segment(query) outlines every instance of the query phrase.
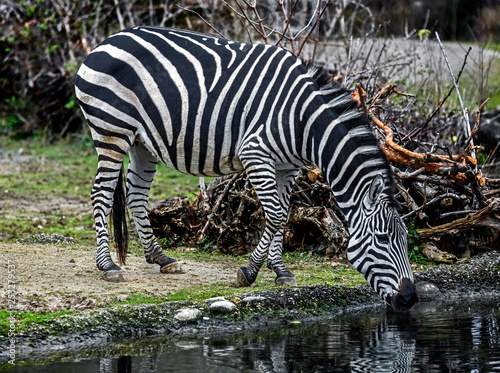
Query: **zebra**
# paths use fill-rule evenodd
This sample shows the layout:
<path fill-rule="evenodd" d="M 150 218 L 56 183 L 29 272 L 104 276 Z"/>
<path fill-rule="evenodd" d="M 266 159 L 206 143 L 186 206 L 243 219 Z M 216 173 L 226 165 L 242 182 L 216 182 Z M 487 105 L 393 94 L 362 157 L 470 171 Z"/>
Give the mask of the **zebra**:
<path fill-rule="evenodd" d="M 348 90 L 330 80 L 327 73 L 281 47 L 228 40 L 220 37 L 181 29 L 139 26 L 121 31 L 107 38 L 87 56 L 76 76 L 75 93 L 88 124 L 98 156 L 98 169 L 91 197 L 93 205 L 97 239 L 96 267 L 105 272 L 122 270 L 110 257 L 107 220 L 112 210 L 119 257 L 123 264 L 126 228 L 123 211 L 126 199 L 138 232 L 147 263 L 159 264 L 161 272 L 181 272 L 182 268 L 176 260 L 165 255 L 155 239 L 147 214 L 148 195 L 158 162 L 184 173 L 201 176 L 218 176 L 245 171 L 263 207 L 266 223 L 261 239 L 251 255 L 248 265 L 237 270 L 238 286 L 248 286 L 254 283 L 267 255 L 267 266 L 276 273 L 275 285 L 296 286 L 295 276 L 284 264 L 282 256 L 283 229 L 288 217 L 291 191 L 300 167 L 313 163 L 321 169 L 348 224 L 350 239 L 346 257 L 391 309 L 404 310 L 411 308 L 417 298 L 407 251 L 407 230 L 398 213 L 398 203 L 394 195 L 394 182 L 389 163 L 369 125 L 366 115 L 352 98 Z M 122 186 L 122 164 L 128 152 L 130 160 L 126 178 L 126 193 Z"/>

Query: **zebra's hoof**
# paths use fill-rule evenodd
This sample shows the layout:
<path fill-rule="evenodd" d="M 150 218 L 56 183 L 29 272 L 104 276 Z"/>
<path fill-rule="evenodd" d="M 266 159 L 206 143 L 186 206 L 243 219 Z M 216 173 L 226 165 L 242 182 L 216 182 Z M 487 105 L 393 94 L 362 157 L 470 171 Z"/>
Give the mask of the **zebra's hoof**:
<path fill-rule="evenodd" d="M 278 286 L 295 287 L 297 286 L 297 283 L 294 275 L 290 273 L 291 274 L 285 275 L 287 276 L 281 275 L 282 276 L 277 276 L 275 280 L 275 284 Z"/>
<path fill-rule="evenodd" d="M 170 263 L 160 268 L 160 272 L 162 273 L 177 274 L 182 274 L 186 272 L 181 268 L 181 267 L 180 263 L 176 261 L 171 263 Z"/>
<path fill-rule="evenodd" d="M 112 270 L 104 271 L 102 275 L 102 279 L 106 281 L 116 283 L 123 282 L 126 280 L 125 279 L 121 270 L 121 269 L 117 270 Z"/>
<path fill-rule="evenodd" d="M 237 273 L 237 282 L 239 287 L 249 287 L 256 280 L 254 279 L 252 280 L 249 275 L 248 271 L 246 267 L 240 267 L 240 268 Z"/>

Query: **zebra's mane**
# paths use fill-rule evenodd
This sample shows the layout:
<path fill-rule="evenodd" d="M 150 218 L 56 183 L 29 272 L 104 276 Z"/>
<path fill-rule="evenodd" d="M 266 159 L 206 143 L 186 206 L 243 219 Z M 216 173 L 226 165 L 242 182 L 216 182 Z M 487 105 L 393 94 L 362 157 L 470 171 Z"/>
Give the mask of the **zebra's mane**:
<path fill-rule="evenodd" d="M 359 108 L 358 104 L 352 97 L 352 92 L 338 83 L 332 80 L 331 75 L 321 67 L 308 63 L 306 64 L 308 73 L 321 91 L 325 94 L 326 100 L 332 104 L 332 108 L 336 111 L 339 116 L 347 112 L 356 112 L 360 115 L 345 115 L 346 119 L 342 122 L 348 131 L 352 131 L 355 128 L 361 131 L 355 131 L 362 134 L 352 138 L 357 147 L 369 145 L 376 145 L 380 151 L 364 156 L 367 158 L 380 158 L 384 161 L 380 166 L 385 173 L 386 188 L 385 189 L 389 204 L 399 210 L 401 210 L 401 204 L 395 199 L 395 192 L 396 188 L 391 167 L 386 155 L 380 147 L 380 143 L 374 133 L 366 114 Z"/>

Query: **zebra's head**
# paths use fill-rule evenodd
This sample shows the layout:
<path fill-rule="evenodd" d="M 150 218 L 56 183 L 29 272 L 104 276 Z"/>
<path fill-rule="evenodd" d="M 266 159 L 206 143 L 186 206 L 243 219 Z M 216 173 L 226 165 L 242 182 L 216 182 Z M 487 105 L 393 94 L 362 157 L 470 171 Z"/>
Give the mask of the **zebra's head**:
<path fill-rule="evenodd" d="M 350 220 L 358 223 L 349 228 L 351 236 L 347 253 L 347 257 L 352 266 L 361 273 L 372 287 L 387 304 L 388 309 L 399 312 L 408 310 L 417 302 L 417 295 L 407 251 L 407 230 L 391 199 L 384 191 L 386 187 L 382 176 L 378 175 L 374 178 L 365 194 L 362 198 L 361 205 L 357 212 L 358 216 Z"/>

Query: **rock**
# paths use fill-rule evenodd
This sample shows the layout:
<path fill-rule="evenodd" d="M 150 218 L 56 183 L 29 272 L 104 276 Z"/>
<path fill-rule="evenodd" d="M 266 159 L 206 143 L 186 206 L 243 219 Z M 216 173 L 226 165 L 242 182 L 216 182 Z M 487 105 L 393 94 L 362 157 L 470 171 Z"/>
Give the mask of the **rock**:
<path fill-rule="evenodd" d="M 444 263 L 451 264 L 457 261 L 459 259 L 454 255 L 440 250 L 432 243 L 426 243 L 422 245 L 422 254 L 429 259 L 435 262 L 440 263 Z"/>
<path fill-rule="evenodd" d="M 267 299 L 266 297 L 260 296 L 249 296 L 242 299 L 241 302 L 251 304 L 253 304 L 266 301 Z"/>
<path fill-rule="evenodd" d="M 233 303 L 229 301 L 225 300 L 220 300 L 222 301 L 217 301 L 211 304 L 209 307 L 211 311 L 219 313 L 224 313 L 226 314 L 231 312 L 236 309 L 236 305 Z"/>
<path fill-rule="evenodd" d="M 417 289 L 417 294 L 420 302 L 421 301 L 425 301 L 429 300 L 440 299 L 443 295 L 442 293 L 437 286 L 433 283 L 424 281 L 425 282 L 417 282 L 415 285 Z"/>
<path fill-rule="evenodd" d="M 67 237 L 55 234 L 48 234 L 42 233 L 28 238 L 17 240 L 16 242 L 27 244 L 45 244 L 66 245 L 75 245 L 76 241 L 71 237 Z M 37 226 L 41 229 L 44 226 Z"/>
<path fill-rule="evenodd" d="M 184 322 L 193 322 L 202 317 L 202 313 L 199 309 L 193 308 L 183 308 L 176 311 L 175 312 L 174 319 Z"/>
<path fill-rule="evenodd" d="M 215 297 L 207 299 L 204 300 L 204 301 L 207 305 L 209 307 L 214 303 L 218 301 L 223 301 L 227 300 L 223 297 L 222 296 L 218 297 Z"/>

